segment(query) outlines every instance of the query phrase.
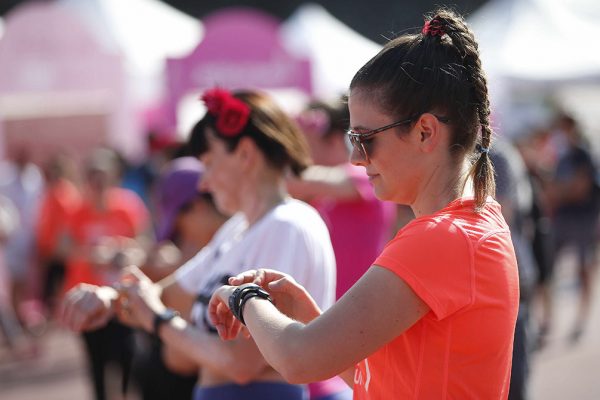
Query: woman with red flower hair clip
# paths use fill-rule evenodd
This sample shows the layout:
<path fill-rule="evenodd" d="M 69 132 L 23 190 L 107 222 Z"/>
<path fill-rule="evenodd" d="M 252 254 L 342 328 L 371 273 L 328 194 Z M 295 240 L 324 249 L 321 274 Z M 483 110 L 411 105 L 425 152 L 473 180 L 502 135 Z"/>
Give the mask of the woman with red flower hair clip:
<path fill-rule="evenodd" d="M 208 318 L 207 306 L 212 293 L 232 276 L 253 267 L 277 267 L 294 277 L 307 288 L 320 306 L 326 308 L 333 303 L 335 295 L 335 259 L 327 227 L 314 208 L 287 195 L 286 179 L 289 174 L 298 175 L 310 162 L 308 146 L 298 128 L 270 97 L 257 91 L 232 92 L 217 88 L 205 92 L 202 99 L 207 109 L 206 115 L 193 129 L 190 141 L 193 152 L 200 155 L 206 169 L 200 186 L 210 192 L 218 209 L 231 217 L 216 233 L 210 243 L 172 275 L 168 291 L 161 296 L 161 285 L 152 284 L 139 270 L 133 269 L 117 293 L 114 289 L 104 308 L 114 310 L 122 321 L 152 333 L 170 350 L 179 353 L 198 366 L 199 380 L 194 393 L 194 400 L 265 400 L 274 399 L 306 400 L 307 392 L 305 385 L 290 384 L 264 360 L 253 340 L 242 338 L 233 342 L 223 342 Z M 163 300 L 169 304 L 193 304 L 189 324 L 164 304 Z"/>
<path fill-rule="evenodd" d="M 403 35 L 391 41 L 357 72 L 349 86 L 350 129 L 346 132 L 353 146 L 351 162 L 365 169 L 377 198 L 410 206 L 416 218 L 403 227 L 387 245 L 365 273 L 332 307 L 322 313 L 305 289 L 287 274 L 270 269 L 250 270 L 234 278 L 216 291 L 209 304 L 209 315 L 224 340 L 236 337 L 243 323 L 267 361 L 289 381 L 300 383 L 340 375 L 353 387 L 355 400 L 421 399 L 506 399 L 508 395 L 514 332 L 519 300 L 517 264 L 510 234 L 499 205 L 493 198 L 495 185 L 493 168 L 489 155 L 492 134 L 487 86 L 474 36 L 462 18 L 448 9 L 436 10 L 419 33 Z"/>

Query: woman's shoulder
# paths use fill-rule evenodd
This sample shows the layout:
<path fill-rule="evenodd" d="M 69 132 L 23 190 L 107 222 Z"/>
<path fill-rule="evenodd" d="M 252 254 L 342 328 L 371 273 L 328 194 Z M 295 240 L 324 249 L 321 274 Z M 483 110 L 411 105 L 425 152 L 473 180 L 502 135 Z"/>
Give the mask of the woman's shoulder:
<path fill-rule="evenodd" d="M 263 225 L 263 229 L 270 229 L 277 227 L 281 229 L 285 229 L 301 231 L 307 230 L 311 231 L 316 230 L 327 230 L 325 223 L 316 209 L 310 205 L 297 199 L 289 198 L 279 205 L 270 213 L 266 217 Z"/>
<path fill-rule="evenodd" d="M 419 236 L 455 234 L 457 229 L 461 229 L 456 225 L 457 218 L 451 215 L 441 214 L 436 214 L 418 218 L 411 221 L 400 230 L 396 236 Z"/>
<path fill-rule="evenodd" d="M 402 247 L 412 248 L 433 249 L 437 252 L 453 251 L 459 248 L 465 248 L 472 252 L 483 239 L 497 232 L 507 232 L 508 228 L 502 216 L 499 205 L 494 200 L 490 199 L 482 210 L 476 212 L 471 202 L 465 202 L 453 205 L 435 214 L 413 220 L 397 233 L 393 241 L 402 243 Z"/>
<path fill-rule="evenodd" d="M 228 238 L 236 235 L 246 230 L 248 226 L 247 220 L 242 213 L 237 213 L 232 216 L 218 229 L 213 238 L 212 242 L 219 242 Z"/>
<path fill-rule="evenodd" d="M 302 221 L 308 218 L 311 219 L 321 219 L 319 213 L 314 207 L 303 201 L 292 198 L 288 198 L 274 209 L 271 215 L 273 221 Z"/>

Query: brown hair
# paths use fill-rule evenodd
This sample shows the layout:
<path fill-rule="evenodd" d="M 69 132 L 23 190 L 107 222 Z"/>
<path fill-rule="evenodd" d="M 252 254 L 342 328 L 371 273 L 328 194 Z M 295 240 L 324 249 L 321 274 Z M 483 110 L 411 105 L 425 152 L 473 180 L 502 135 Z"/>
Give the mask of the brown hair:
<path fill-rule="evenodd" d="M 434 110 L 449 118 L 452 134 L 450 151 L 459 159 L 467 155 L 473 164 L 469 174 L 473 180 L 477 210 L 483 206 L 488 195 L 493 195 L 495 190 L 493 165 L 488 155 L 493 133 L 489 120 L 490 110 L 486 78 L 481 65 L 477 43 L 472 32 L 460 16 L 448 9 L 440 8 L 426 18 L 426 27 L 419 34 L 405 34 L 391 41 L 374 57 L 358 71 L 351 82 L 350 89 L 367 89 L 373 92 L 373 97 L 384 111 L 399 118 L 417 117 L 422 113 Z"/>
<path fill-rule="evenodd" d="M 247 90 L 234 92 L 233 96 L 242 101 L 250 108 L 250 116 L 247 123 L 239 134 L 234 136 L 221 134 L 216 127 L 216 118 L 208 112 L 194 127 L 188 143 L 191 150 L 197 157 L 207 150 L 205 135 L 205 130 L 210 127 L 216 133 L 220 140 L 224 141 L 228 150 L 234 151 L 242 137 L 250 137 L 261 151 L 269 164 L 281 171 L 288 167 L 297 177 L 311 162 L 308 144 L 294 121 L 266 94 L 256 91 Z"/>

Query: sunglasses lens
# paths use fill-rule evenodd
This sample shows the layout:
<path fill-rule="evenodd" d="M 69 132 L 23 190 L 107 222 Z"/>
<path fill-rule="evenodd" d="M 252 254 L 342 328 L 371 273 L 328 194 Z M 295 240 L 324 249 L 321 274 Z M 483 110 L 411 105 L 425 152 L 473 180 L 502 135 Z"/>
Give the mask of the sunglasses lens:
<path fill-rule="evenodd" d="M 366 160 L 368 158 L 367 155 L 372 153 L 372 147 L 373 139 L 369 139 L 361 142 L 362 152 L 363 152 L 363 156 Z"/>
<path fill-rule="evenodd" d="M 364 149 L 360 141 L 357 137 L 353 136 L 350 136 L 350 141 L 355 149 L 360 153 L 363 158 L 365 158 L 366 155 L 365 154 Z"/>

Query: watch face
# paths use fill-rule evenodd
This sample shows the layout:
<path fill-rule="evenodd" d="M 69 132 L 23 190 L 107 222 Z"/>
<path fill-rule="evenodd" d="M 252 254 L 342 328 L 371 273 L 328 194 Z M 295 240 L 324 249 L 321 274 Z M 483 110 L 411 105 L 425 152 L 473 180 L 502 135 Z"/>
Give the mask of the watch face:
<path fill-rule="evenodd" d="M 161 319 L 164 321 L 168 321 L 175 317 L 179 315 L 179 313 L 174 310 L 170 309 L 166 309 L 161 315 Z"/>

